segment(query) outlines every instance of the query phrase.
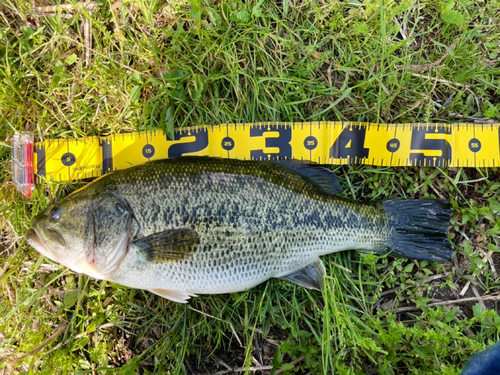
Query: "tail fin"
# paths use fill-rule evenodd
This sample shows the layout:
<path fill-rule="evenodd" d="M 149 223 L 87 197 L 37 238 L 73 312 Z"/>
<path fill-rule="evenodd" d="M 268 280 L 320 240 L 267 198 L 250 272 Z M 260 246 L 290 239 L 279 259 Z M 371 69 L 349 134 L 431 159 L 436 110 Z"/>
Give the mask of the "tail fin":
<path fill-rule="evenodd" d="M 448 228 L 453 210 L 448 202 L 436 200 L 390 200 L 383 203 L 384 208 L 388 219 L 387 226 L 387 238 L 386 243 L 389 248 L 393 250 L 391 254 L 402 257 L 422 260 L 445 261 L 450 259 L 453 251 L 450 243 L 447 237 Z"/>

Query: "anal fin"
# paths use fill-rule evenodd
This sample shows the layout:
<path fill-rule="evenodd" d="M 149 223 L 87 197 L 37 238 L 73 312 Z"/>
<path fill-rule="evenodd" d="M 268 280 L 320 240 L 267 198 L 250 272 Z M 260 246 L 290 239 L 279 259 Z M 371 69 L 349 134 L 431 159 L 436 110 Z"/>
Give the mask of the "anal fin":
<path fill-rule="evenodd" d="M 148 291 L 175 302 L 183 303 L 187 303 L 187 299 L 188 300 L 192 297 L 196 297 L 196 294 L 180 291 L 176 291 L 164 289 L 149 289 Z"/>
<path fill-rule="evenodd" d="M 324 281 L 323 281 L 325 274 L 325 268 L 322 261 L 318 258 L 316 261 L 287 275 L 279 277 L 279 279 L 285 280 L 296 284 L 305 288 L 310 289 L 322 290 Z"/>

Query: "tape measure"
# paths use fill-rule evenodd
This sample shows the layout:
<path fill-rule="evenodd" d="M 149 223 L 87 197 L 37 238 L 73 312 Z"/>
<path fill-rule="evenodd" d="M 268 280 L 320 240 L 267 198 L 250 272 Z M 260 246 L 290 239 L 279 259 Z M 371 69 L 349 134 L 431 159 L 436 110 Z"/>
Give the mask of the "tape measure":
<path fill-rule="evenodd" d="M 153 160 L 189 155 L 258 160 L 296 159 L 323 164 L 363 164 L 379 166 L 487 167 L 500 166 L 500 124 L 430 124 L 426 123 L 404 124 L 387 124 L 348 122 L 265 122 L 261 123 L 230 123 L 211 126 L 195 126 L 175 130 L 174 139 L 169 139 L 163 131 L 153 130 L 112 135 L 105 137 L 89 137 L 73 139 L 54 139 L 34 144 L 33 171 L 37 182 L 78 180 L 97 177 L 114 170 L 126 168 Z"/>

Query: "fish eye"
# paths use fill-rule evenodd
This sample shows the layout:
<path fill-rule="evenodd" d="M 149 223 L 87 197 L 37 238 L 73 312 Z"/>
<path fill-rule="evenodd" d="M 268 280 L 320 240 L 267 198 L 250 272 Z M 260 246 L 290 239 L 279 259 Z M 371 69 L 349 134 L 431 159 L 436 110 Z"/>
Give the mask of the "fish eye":
<path fill-rule="evenodd" d="M 57 221 L 61 218 L 60 217 L 61 212 L 60 207 L 55 207 L 51 209 L 50 214 L 50 219 L 53 221 Z"/>

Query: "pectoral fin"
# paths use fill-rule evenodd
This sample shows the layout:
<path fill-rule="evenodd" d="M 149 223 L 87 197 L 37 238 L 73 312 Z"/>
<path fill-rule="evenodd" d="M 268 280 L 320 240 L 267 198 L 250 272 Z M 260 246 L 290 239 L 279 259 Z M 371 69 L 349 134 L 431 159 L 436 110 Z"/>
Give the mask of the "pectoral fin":
<path fill-rule="evenodd" d="M 325 274 L 325 268 L 321 260 L 318 258 L 316 261 L 287 275 L 279 277 L 280 279 L 288 281 L 296 284 L 303 287 L 310 289 L 322 290 L 323 286 L 323 281 Z"/>
<path fill-rule="evenodd" d="M 142 249 L 148 261 L 156 263 L 171 261 L 177 261 L 187 259 L 193 254 L 199 241 L 198 233 L 194 230 L 187 228 L 183 228 L 179 229 L 174 229 L 152 234 L 146 237 L 140 239 L 133 242 L 133 244 Z"/>
<path fill-rule="evenodd" d="M 188 300 L 192 297 L 196 297 L 196 295 L 185 292 L 179 291 L 175 291 L 164 289 L 151 289 L 147 291 L 149 291 L 162 297 L 170 300 L 176 302 L 183 303 L 187 303 L 187 299 Z"/>

